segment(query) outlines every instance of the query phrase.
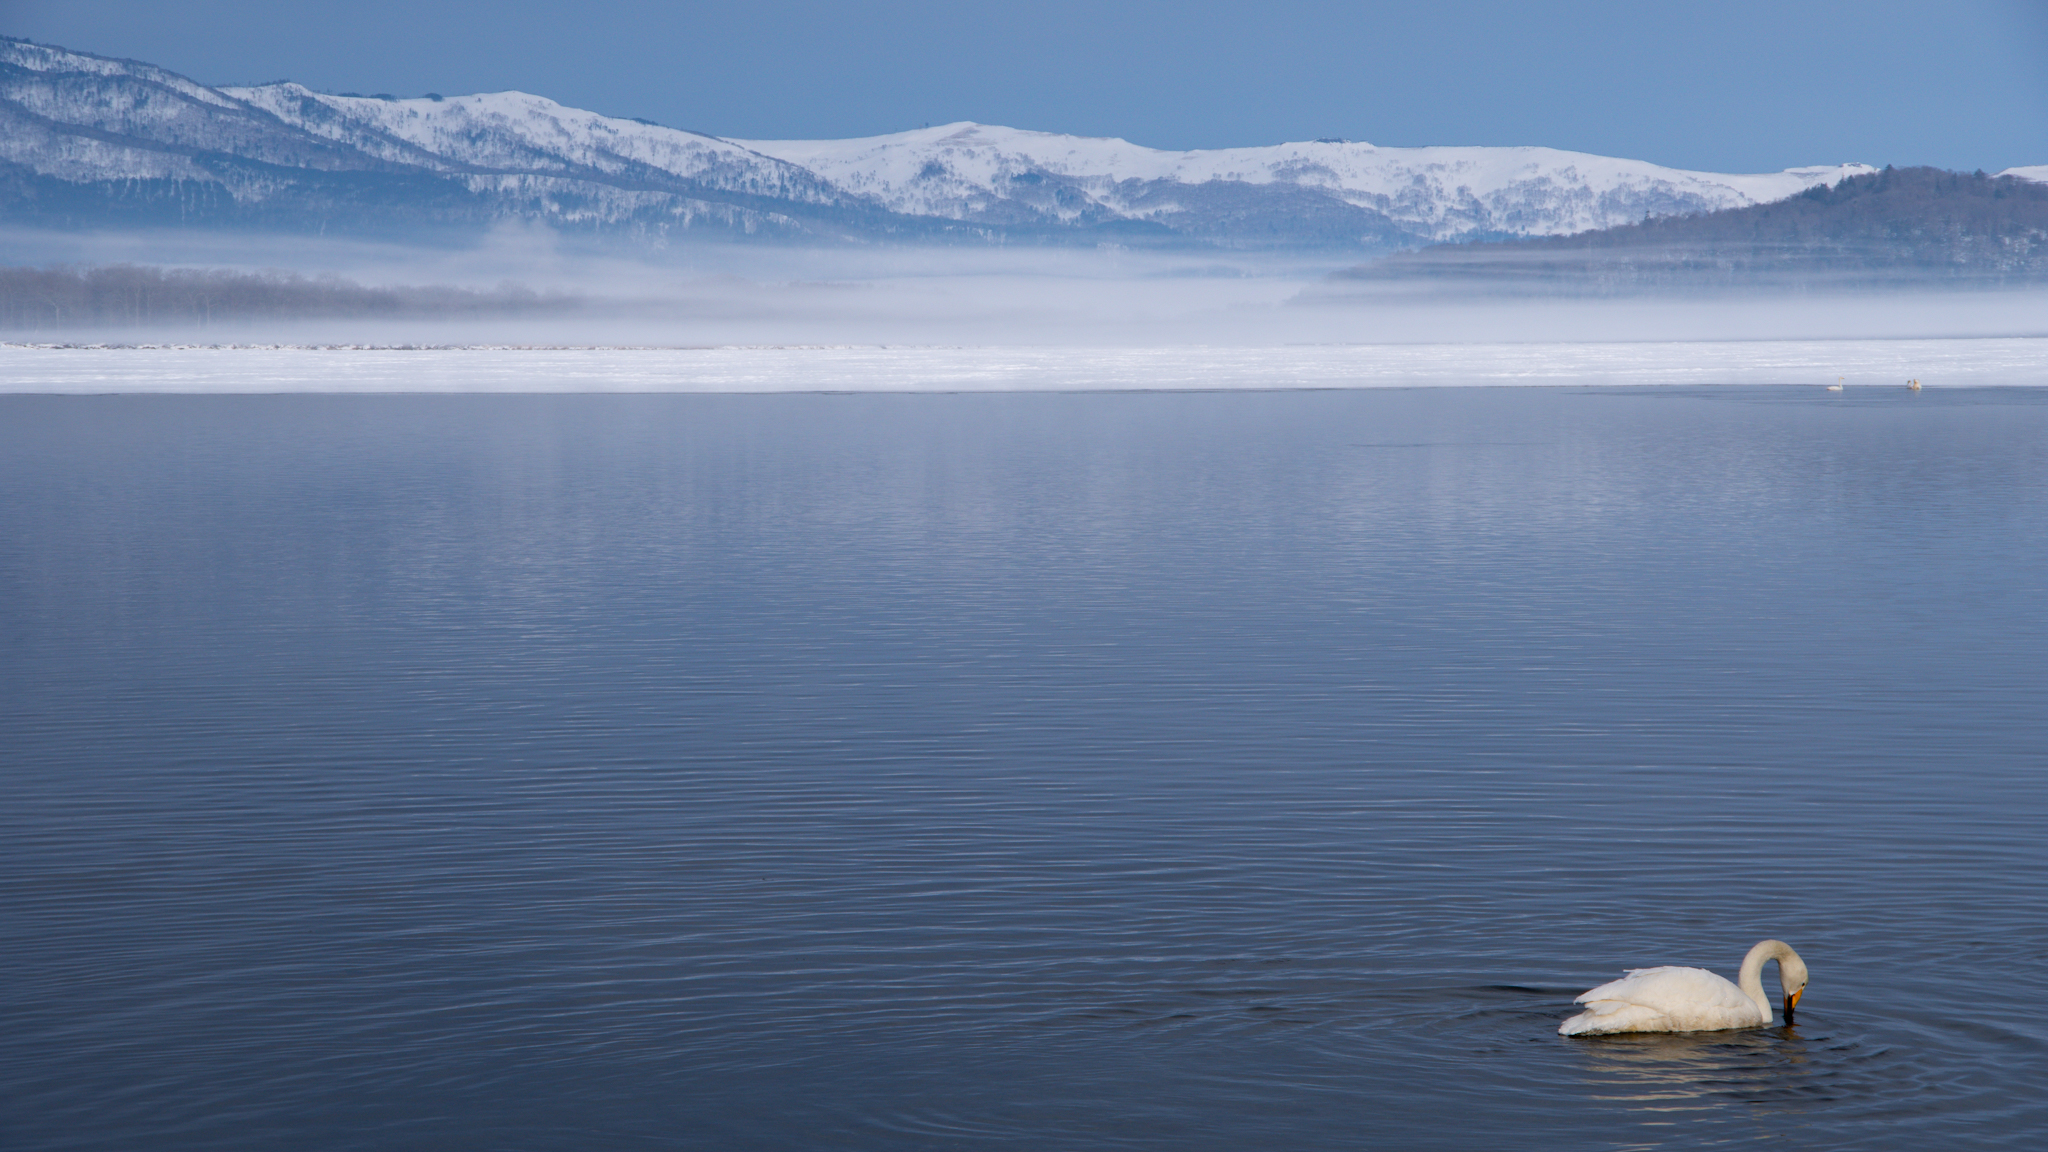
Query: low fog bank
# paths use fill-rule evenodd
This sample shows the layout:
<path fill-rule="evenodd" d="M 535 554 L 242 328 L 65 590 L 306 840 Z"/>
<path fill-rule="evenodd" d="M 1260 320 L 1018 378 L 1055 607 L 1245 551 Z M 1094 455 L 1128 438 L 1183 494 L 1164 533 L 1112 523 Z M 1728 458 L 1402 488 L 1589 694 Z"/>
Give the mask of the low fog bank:
<path fill-rule="evenodd" d="M 941 392 L 1278 389 L 1483 386 L 1654 386 L 1795 385 L 1838 388 L 1825 394 L 1852 404 L 1875 389 L 1897 392 L 1916 379 L 1931 387 L 2048 386 L 2048 338 L 1936 339 L 1583 343 L 1329 344 L 1276 347 L 1017 347 L 423 348 L 401 349 L 151 346 L 53 348 L 0 344 L 0 392 L 59 394 L 206 393 L 578 393 Z"/>
<path fill-rule="evenodd" d="M 1395 294 L 1578 299 L 1657 298 L 1682 300 L 1731 296 L 1793 296 L 2017 290 L 2048 290 L 2048 272 L 2039 266 L 2048 256 L 2033 253 L 2004 267 L 1991 261 L 1905 264 L 1880 247 L 1752 244 L 1732 255 L 1725 246 L 1675 245 L 1654 247 L 1565 249 L 1517 241 L 1442 245 L 1394 255 L 1338 272 L 1319 285 L 1312 294 L 1333 299 L 1367 299 Z M 1544 238 L 1569 242 L 1577 237 Z"/>
<path fill-rule="evenodd" d="M 0 265 L 78 269 L 124 264 L 185 275 L 302 277 L 307 285 L 349 286 L 318 307 L 277 306 L 238 315 L 98 323 L 12 322 L 0 339 L 34 344 L 185 344 L 633 346 L 673 347 L 828 345 L 1120 347 L 1850 340 L 2021 337 L 2048 334 L 2048 288 L 1929 290 L 1903 281 L 1876 292 L 1780 286 L 1700 295 L 1586 296 L 1470 291 L 1448 284 L 1363 284 L 1342 277 L 1348 258 L 1253 253 L 1132 251 L 1118 248 L 818 249 L 709 243 L 630 253 L 580 246 L 546 230 L 521 228 L 464 248 L 401 247 L 353 241 L 187 233 L 0 233 Z"/>

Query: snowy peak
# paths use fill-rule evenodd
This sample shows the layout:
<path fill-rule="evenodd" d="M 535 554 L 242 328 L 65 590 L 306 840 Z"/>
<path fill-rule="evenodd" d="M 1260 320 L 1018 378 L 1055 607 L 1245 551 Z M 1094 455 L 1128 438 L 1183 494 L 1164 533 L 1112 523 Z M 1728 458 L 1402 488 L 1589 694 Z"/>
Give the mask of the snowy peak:
<path fill-rule="evenodd" d="M 73 228 L 120 225 L 339 231 L 411 238 L 452 229 L 471 233 L 508 221 L 529 221 L 585 231 L 615 232 L 657 245 L 676 232 L 843 239 L 888 214 L 842 193 L 799 167 L 699 134 L 608 118 L 521 93 L 406 101 L 330 96 L 290 83 L 216 90 L 152 66 L 0 38 L 0 222 Z"/>
<path fill-rule="evenodd" d="M 1013 216 L 1019 206 L 1069 221 L 1093 214 L 1169 222 L 1194 210 L 1171 192 L 1222 183 L 1307 191 L 1380 216 L 1419 238 L 1439 241 L 1472 234 L 1537 235 L 1568 233 L 1638 221 L 1647 216 L 1707 211 L 1775 200 L 1873 168 L 1857 164 L 1810 167 L 1765 174 L 1721 175 L 1536 147 L 1379 148 L 1363 142 L 1309 141 L 1262 147 L 1183 151 L 1152 150 L 1123 140 L 1069 136 L 958 122 L 900 134 L 838 141 L 740 141 L 754 150 L 803 165 L 841 187 L 870 195 L 895 211 L 965 220 Z M 1048 195 L 1048 181 L 1065 196 Z"/>
<path fill-rule="evenodd" d="M 18 40 L 0 39 L 0 157 L 37 174 L 66 179 L 182 179 L 230 183 L 237 175 L 204 162 L 209 153 L 258 164 L 329 171 L 380 167 L 373 159 L 289 129 L 269 115 L 219 91 L 147 64 L 96 57 Z"/>
<path fill-rule="evenodd" d="M 323 94 L 291 82 L 258 87 L 224 89 L 225 94 L 264 110 L 301 129 L 385 158 L 458 172 L 493 174 L 538 174 L 647 182 L 657 186 L 704 185 L 747 194 L 819 204 L 836 200 L 835 190 L 802 168 L 706 135 L 566 107 L 544 97 L 513 91 L 444 98 L 393 99 Z"/>
<path fill-rule="evenodd" d="M 137 61 L 106 58 L 11 38 L 0 38 L 0 66 L 52 80 L 65 79 L 102 78 L 140 81 L 159 87 L 191 101 L 233 109 L 235 102 L 220 92 L 163 69 Z"/>

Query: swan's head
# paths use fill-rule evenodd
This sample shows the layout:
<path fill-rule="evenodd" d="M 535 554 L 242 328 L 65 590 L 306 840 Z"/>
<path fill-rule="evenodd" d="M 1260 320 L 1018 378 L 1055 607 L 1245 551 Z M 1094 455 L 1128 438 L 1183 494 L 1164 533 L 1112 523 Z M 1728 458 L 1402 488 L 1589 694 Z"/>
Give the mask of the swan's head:
<path fill-rule="evenodd" d="M 1787 949 L 1788 954 L 1780 958 L 1780 979 L 1784 994 L 1784 1017 L 1786 1025 L 1793 1023 L 1795 1009 L 1809 981 L 1808 969 L 1801 958 Z"/>

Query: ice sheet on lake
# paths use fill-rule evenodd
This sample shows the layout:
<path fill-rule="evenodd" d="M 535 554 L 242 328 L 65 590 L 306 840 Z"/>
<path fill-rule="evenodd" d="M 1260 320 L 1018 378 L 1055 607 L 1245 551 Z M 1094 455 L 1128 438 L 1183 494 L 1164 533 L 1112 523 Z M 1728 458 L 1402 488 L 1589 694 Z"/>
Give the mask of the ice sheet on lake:
<path fill-rule="evenodd" d="M 0 344 L 0 393 L 522 392 L 705 392 L 1274 389 L 1408 386 L 1830 384 L 1897 386 L 1914 377 L 1929 385 L 2048 385 L 2048 338 L 2018 338 L 1507 344 L 1396 344 L 1263 347 L 964 347 L 474 348 L 402 349 L 282 347 L 74 347 Z"/>

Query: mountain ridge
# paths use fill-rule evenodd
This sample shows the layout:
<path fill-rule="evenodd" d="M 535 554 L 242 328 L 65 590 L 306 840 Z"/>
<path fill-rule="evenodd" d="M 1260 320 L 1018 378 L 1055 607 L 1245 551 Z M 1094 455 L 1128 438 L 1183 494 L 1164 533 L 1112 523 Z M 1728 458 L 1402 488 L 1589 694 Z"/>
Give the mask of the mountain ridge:
<path fill-rule="evenodd" d="M 1523 235 L 1578 231 L 1660 215 L 1699 211 L 1778 199 L 1873 168 L 1857 164 L 1812 166 L 1775 173 L 1729 175 L 1694 172 L 1634 161 L 1539 147 L 1457 147 L 1381 148 L 1368 143 L 1325 139 L 1256 147 L 1177 151 L 1152 149 L 1115 138 L 1090 138 L 962 122 L 883 136 L 832 141 L 734 140 L 756 151 L 794 161 L 847 188 L 867 193 L 898 212 L 976 219 L 980 201 L 999 199 L 1002 182 L 1059 180 L 1079 195 L 1061 207 L 1075 212 L 1082 201 L 1139 219 L 1170 219 L 1180 206 L 1163 187 L 1181 191 L 1215 183 L 1268 187 L 1288 185 L 1384 216 L 1407 234 L 1429 241 L 1473 234 Z"/>
<path fill-rule="evenodd" d="M 515 92 L 409 98 L 327 94 L 290 82 L 213 88 L 152 65 L 0 37 L 0 221 L 75 229 L 130 224 L 383 234 L 475 231 L 513 220 L 658 246 L 685 236 L 816 243 L 1131 244 L 1239 249 L 1327 249 L 1379 254 L 1449 240 L 1548 236 L 1771 202 L 1876 169 L 1860 164 L 1821 165 L 1760 174 L 1713 174 L 1544 148 L 1387 148 L 1336 140 L 1172 152 L 1110 138 L 1086 138 L 965 122 L 848 141 L 737 140 L 567 107 L 541 96 Z"/>

